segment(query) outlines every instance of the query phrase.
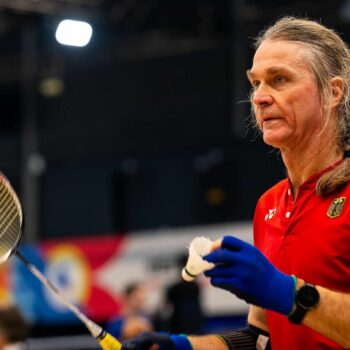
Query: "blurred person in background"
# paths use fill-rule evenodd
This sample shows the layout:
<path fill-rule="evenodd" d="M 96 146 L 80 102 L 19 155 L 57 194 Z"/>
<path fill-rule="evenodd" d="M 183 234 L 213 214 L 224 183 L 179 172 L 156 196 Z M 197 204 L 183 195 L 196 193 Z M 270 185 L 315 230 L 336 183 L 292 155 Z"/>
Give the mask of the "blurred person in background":
<path fill-rule="evenodd" d="M 0 350 L 23 350 L 27 349 L 26 341 L 29 334 L 29 329 L 28 325 L 26 321 L 19 310 L 14 306 L 8 306 L 10 307 L 0 308 Z"/>
<path fill-rule="evenodd" d="M 128 285 L 125 289 L 123 295 L 123 309 L 121 315 L 109 321 L 106 326 L 106 330 L 115 337 L 123 341 L 136 336 L 143 332 L 152 331 L 153 329 L 153 324 L 150 318 L 146 316 L 145 308 L 146 298 L 146 292 L 142 283 L 136 282 Z"/>
<path fill-rule="evenodd" d="M 350 146 L 350 56 L 348 47 L 338 34 L 316 21 L 285 16 L 260 34 L 254 43 L 256 49 L 252 67 L 247 73 L 252 86 L 251 99 L 256 124 L 261 131 L 264 142 L 279 150 L 287 171 L 287 177 L 268 190 L 258 201 L 254 217 L 254 246 L 231 236 L 224 236 L 219 247 L 204 258 L 216 266 L 205 274 L 214 286 L 228 290 L 250 304 L 247 328 L 226 334 L 201 336 L 170 335 L 157 333 L 148 333 L 123 344 L 122 350 L 147 350 L 154 344 L 160 344 L 162 350 L 170 349 L 183 350 L 272 349 L 276 350 L 335 349 L 350 348 Z"/>
<path fill-rule="evenodd" d="M 171 310 L 169 321 L 169 331 L 173 333 L 201 334 L 204 324 L 204 317 L 201 304 L 201 291 L 200 287 L 196 281 L 188 282 L 184 281 L 181 277 L 181 271 L 187 261 L 187 255 L 181 255 L 177 261 L 177 266 L 179 269 L 179 279 L 166 289 L 166 304 L 170 306 Z"/>

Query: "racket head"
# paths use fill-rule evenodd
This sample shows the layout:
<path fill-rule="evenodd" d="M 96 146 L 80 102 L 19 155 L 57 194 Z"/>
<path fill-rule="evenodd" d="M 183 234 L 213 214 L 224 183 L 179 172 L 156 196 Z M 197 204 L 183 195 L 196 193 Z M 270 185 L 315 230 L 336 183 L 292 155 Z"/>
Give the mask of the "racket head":
<path fill-rule="evenodd" d="M 23 227 L 24 223 L 22 206 L 17 196 L 8 179 L 0 171 L 0 264 L 6 261 L 15 253 L 23 235 Z"/>

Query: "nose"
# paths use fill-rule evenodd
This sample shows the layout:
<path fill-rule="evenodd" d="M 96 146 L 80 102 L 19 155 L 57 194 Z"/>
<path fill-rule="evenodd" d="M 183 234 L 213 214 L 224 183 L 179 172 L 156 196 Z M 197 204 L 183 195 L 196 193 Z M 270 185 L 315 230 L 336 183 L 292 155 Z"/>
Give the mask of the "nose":
<path fill-rule="evenodd" d="M 273 98 L 271 94 L 269 93 L 268 89 L 261 84 L 253 93 L 252 96 L 252 102 L 255 108 L 261 108 L 266 107 L 272 104 L 273 102 Z"/>

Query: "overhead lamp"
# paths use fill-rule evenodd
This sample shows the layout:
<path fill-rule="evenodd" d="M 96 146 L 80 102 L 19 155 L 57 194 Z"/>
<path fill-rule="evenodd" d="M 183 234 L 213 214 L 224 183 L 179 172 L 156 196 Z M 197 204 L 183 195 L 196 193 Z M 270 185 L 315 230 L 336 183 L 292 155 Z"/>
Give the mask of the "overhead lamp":
<path fill-rule="evenodd" d="M 65 19 L 60 22 L 56 30 L 56 39 L 60 44 L 65 45 L 81 47 L 86 46 L 89 42 L 91 38 L 93 30 L 90 24 L 86 22 L 82 21 L 73 20 Z"/>

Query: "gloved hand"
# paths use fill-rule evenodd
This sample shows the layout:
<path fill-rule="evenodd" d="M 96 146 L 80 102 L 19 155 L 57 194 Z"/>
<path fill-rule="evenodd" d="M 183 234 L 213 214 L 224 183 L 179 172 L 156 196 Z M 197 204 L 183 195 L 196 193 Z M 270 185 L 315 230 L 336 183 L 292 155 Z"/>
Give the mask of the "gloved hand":
<path fill-rule="evenodd" d="M 163 333 L 151 332 L 145 332 L 138 336 L 127 341 L 122 344 L 121 350 L 147 350 L 151 349 L 152 345 L 160 345 L 159 350 L 192 350 L 192 346 L 186 336 L 182 335 L 171 335 Z"/>
<path fill-rule="evenodd" d="M 241 240 L 231 236 L 224 236 L 221 247 L 204 257 L 204 259 L 217 265 L 214 269 L 206 271 L 205 275 L 211 279 L 211 285 L 222 288 L 232 292 L 238 297 L 249 303 L 287 315 L 292 311 L 295 293 L 296 278 L 285 274 L 275 268 L 259 250 L 253 246 Z"/>
<path fill-rule="evenodd" d="M 156 344 L 160 345 L 160 350 L 176 350 L 175 344 L 171 339 L 170 335 L 161 333 L 151 332 L 145 332 L 138 336 L 127 341 L 122 344 L 121 350 L 146 350 L 151 349 L 152 345 Z"/>

